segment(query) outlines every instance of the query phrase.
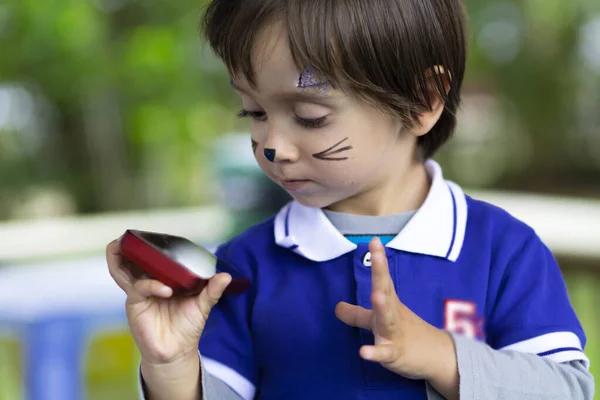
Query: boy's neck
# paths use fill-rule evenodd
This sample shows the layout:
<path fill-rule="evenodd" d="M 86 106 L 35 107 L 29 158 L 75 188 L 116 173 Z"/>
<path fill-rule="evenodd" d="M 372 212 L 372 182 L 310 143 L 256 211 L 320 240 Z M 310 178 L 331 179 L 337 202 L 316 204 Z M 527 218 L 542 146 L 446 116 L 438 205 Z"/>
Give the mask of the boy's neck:
<path fill-rule="evenodd" d="M 398 214 L 418 210 L 423 203 L 428 195 L 431 183 L 423 163 L 416 161 L 411 164 L 404 174 L 393 174 L 387 179 L 371 189 L 352 197 L 327 207 L 327 209 L 332 211 L 350 214 L 376 216 Z"/>

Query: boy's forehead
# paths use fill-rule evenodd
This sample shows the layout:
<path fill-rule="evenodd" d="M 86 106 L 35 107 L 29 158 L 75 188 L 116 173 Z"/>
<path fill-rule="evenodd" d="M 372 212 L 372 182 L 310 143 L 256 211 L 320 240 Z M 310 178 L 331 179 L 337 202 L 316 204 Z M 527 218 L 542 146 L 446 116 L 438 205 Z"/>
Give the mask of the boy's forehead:
<path fill-rule="evenodd" d="M 330 84 L 326 78 L 325 78 L 311 67 L 306 68 L 299 76 L 297 87 L 302 89 L 311 88 L 320 88 L 326 86 Z"/>
<path fill-rule="evenodd" d="M 256 37 L 252 53 L 252 60 L 253 86 L 243 71 L 236 71 L 231 73 L 232 85 L 238 92 L 249 94 L 264 94 L 268 96 L 276 96 L 289 97 L 296 96 L 309 98 L 327 95 L 331 87 L 328 81 L 312 67 L 308 66 L 299 68 L 293 57 L 289 42 L 287 29 L 284 24 L 276 23 L 265 27 Z"/>
<path fill-rule="evenodd" d="M 309 89 L 321 90 L 329 89 L 332 85 L 328 80 L 311 67 L 307 67 L 304 71 L 297 70 L 293 71 L 289 74 L 285 74 L 285 78 L 281 79 L 281 77 L 267 80 L 259 79 L 259 74 L 257 73 L 256 85 L 251 85 L 247 77 L 243 73 L 232 74 L 231 79 L 232 87 L 238 91 L 243 92 L 251 92 L 249 91 L 263 92 L 272 91 L 272 89 L 278 89 L 282 91 L 289 91 L 293 89 L 302 90 Z"/>
<path fill-rule="evenodd" d="M 257 77 L 277 73 L 285 76 L 291 73 L 297 74 L 298 69 L 294 61 L 288 38 L 287 30 L 283 24 L 275 23 L 264 27 L 256 37 L 252 46 L 252 67 Z M 276 77 L 271 75 L 271 79 Z"/>
<path fill-rule="evenodd" d="M 331 86 L 326 83 L 312 83 L 311 78 L 306 78 L 301 72 L 298 76 L 282 85 L 269 85 L 266 87 L 258 85 L 255 87 L 251 87 L 246 78 L 239 78 L 239 81 L 231 79 L 231 86 L 239 93 L 255 98 L 260 98 L 265 99 L 270 98 L 285 101 L 302 101 L 328 104 L 335 99 L 340 97 L 340 94 L 333 90 Z"/>
<path fill-rule="evenodd" d="M 252 68 L 257 87 L 262 89 L 277 86 L 284 88 L 295 87 L 305 88 L 312 87 L 325 82 L 314 69 L 307 65 L 299 68 L 293 57 L 289 41 L 288 32 L 284 24 L 277 22 L 272 24 L 265 26 L 256 37 L 253 45 L 252 54 Z M 236 74 L 233 80 L 242 86 L 246 86 L 248 80 L 240 74 Z"/>

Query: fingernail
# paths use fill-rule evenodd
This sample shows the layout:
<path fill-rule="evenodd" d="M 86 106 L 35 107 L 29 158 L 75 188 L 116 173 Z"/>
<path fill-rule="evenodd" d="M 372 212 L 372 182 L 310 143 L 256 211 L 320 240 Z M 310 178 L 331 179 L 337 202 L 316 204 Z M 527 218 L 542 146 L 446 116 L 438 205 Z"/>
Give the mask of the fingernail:
<path fill-rule="evenodd" d="M 163 286 L 160 290 L 161 293 L 165 295 L 170 295 L 172 291 L 172 289 L 171 288 L 167 286 Z"/>

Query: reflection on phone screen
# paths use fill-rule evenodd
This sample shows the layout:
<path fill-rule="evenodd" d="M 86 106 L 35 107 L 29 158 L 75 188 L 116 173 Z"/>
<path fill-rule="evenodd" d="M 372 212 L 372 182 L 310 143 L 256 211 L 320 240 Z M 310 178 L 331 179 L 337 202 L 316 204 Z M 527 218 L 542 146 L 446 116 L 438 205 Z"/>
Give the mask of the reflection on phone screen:
<path fill-rule="evenodd" d="M 214 254 L 203 247 L 196 244 L 182 237 L 144 232 L 139 232 L 140 236 L 145 240 L 161 250 L 165 254 L 195 274 L 201 277 L 210 277 L 214 275 L 216 270 L 217 259 Z"/>

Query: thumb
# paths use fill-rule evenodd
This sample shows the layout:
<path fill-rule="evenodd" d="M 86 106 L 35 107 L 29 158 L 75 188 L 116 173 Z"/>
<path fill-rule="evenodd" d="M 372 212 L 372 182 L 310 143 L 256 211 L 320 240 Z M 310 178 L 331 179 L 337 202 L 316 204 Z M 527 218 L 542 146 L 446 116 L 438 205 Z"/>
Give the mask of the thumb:
<path fill-rule="evenodd" d="M 343 302 L 337 304 L 335 310 L 335 314 L 341 321 L 350 326 L 362 328 L 362 329 L 373 330 L 373 311 L 365 309 L 361 307 Z"/>
<path fill-rule="evenodd" d="M 206 286 L 198 296 L 198 303 L 200 311 L 206 321 L 210 313 L 210 312 L 222 296 L 224 291 L 231 282 L 233 277 L 226 273 L 220 273 L 211 278 Z"/>

